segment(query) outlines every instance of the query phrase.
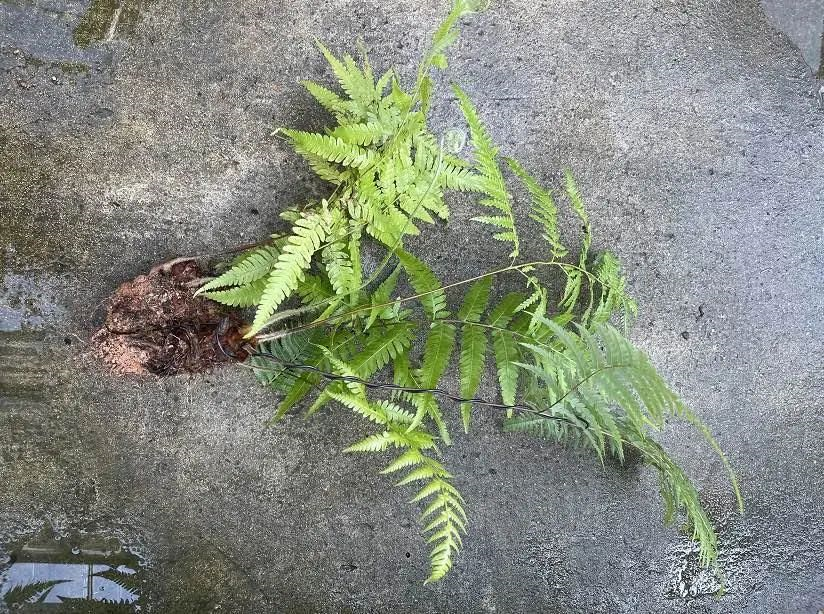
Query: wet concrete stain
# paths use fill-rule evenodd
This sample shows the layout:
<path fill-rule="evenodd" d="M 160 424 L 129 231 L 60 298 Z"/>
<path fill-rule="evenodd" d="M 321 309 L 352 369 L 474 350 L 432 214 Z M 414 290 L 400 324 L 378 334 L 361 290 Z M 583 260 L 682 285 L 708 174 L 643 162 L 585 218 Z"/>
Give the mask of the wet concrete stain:
<path fill-rule="evenodd" d="M 149 564 L 138 542 L 122 527 L 85 526 L 78 530 L 57 529 L 46 522 L 38 533 L 25 537 L 3 535 L 0 539 L 0 601 L 15 611 L 26 612 L 42 611 L 40 604 L 48 604 L 48 612 L 107 612 L 111 614 L 139 612 L 144 602 L 145 569 Z"/>

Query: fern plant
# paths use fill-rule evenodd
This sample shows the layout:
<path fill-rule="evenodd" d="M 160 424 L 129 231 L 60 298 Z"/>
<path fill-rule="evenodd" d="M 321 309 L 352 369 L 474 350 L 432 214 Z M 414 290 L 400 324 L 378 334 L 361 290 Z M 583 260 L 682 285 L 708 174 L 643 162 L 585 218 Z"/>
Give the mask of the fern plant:
<path fill-rule="evenodd" d="M 717 555 L 717 537 L 692 482 L 653 437 L 669 416 L 682 418 L 698 430 L 729 469 L 728 461 L 701 420 L 678 399 L 644 354 L 610 323 L 619 319 L 625 332 L 637 312 L 616 257 L 608 252 L 592 257 L 590 224 L 580 191 L 570 173 L 565 174 L 562 203 L 515 159 L 503 158 L 468 95 L 456 84 L 452 88 L 468 127 L 474 156 L 464 159 L 426 126 L 436 70 L 447 68 L 446 51 L 457 38 L 459 19 L 481 8 L 469 0 L 456 0 L 418 68 L 414 84 L 407 90 L 392 68 L 377 78 L 367 58 L 338 57 L 319 44 L 340 86 L 339 92 L 309 81 L 304 87 L 337 122 L 320 134 L 288 129 L 278 131 L 331 187 L 328 198 L 283 213 L 292 230 L 240 256 L 225 272 L 204 284 L 197 292 L 226 305 L 255 308 L 246 336 L 253 347 L 249 360 L 260 381 L 283 394 L 273 419 L 304 403 L 309 415 L 332 402 L 346 408 L 373 424 L 374 433 L 347 448 L 348 453 L 396 453 L 382 473 L 401 475 L 397 486 L 415 485 L 412 502 L 421 504 L 421 530 L 431 545 L 429 582 L 441 579 L 451 567 L 467 530 L 466 504 L 440 457 L 452 440 L 453 403 L 466 433 L 471 427 L 473 407 L 484 405 L 505 410 L 504 429 L 589 447 L 602 462 L 609 456 L 621 461 L 629 447 L 659 473 L 667 523 L 682 514 L 699 545 L 702 564 L 712 565 Z M 492 229 L 491 238 L 509 245 L 509 263 L 477 277 L 444 284 L 424 261 L 406 250 L 406 238 L 450 214 L 445 195 L 450 189 L 476 194 L 479 211 L 476 221 Z M 527 215 L 540 226 L 548 251 L 535 260 L 523 259 L 520 218 Z M 576 254 L 559 230 L 559 208 L 565 202 L 584 230 Z M 489 362 L 494 362 L 499 400 L 475 399 Z M 368 240 L 383 253 L 382 261 L 367 275 L 361 260 L 362 245 Z M 495 282 L 504 275 L 520 276 L 524 288 L 496 299 Z M 517 180 L 530 197 L 527 214 L 515 205 L 510 186 Z M 459 392 L 439 389 L 444 374 L 454 367 L 459 376 Z M 554 298 L 545 280 L 554 272 L 563 280 L 563 292 Z M 728 473 L 740 507 L 742 501 L 734 474 Z M 413 290 L 399 297 L 402 282 Z"/>

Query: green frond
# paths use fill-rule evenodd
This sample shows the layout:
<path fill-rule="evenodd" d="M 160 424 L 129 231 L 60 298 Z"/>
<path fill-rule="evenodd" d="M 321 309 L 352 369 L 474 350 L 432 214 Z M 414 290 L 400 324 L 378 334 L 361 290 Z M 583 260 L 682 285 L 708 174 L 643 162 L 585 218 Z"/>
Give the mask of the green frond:
<path fill-rule="evenodd" d="M 322 212 L 310 214 L 296 222 L 292 229 L 292 233 L 279 256 L 272 270 L 268 275 L 266 284 L 251 327 L 246 336 L 252 337 L 264 327 L 282 302 L 289 297 L 303 279 L 313 257 L 329 233 L 329 222 L 328 215 Z"/>
<path fill-rule="evenodd" d="M 553 198 L 550 192 L 542 187 L 538 183 L 520 164 L 516 159 L 507 158 L 508 165 L 519 178 L 530 193 L 532 201 L 532 213 L 530 217 L 542 225 L 544 233 L 543 238 L 549 243 L 553 259 L 557 260 L 566 256 L 568 252 L 561 240 L 558 225 L 558 212 Z"/>
<path fill-rule="evenodd" d="M 373 166 L 377 159 L 378 154 L 373 150 L 350 143 L 341 138 L 330 135 L 320 134 L 288 129 L 282 129 L 282 133 L 291 139 L 295 151 L 311 160 L 315 157 L 347 167 L 362 169 Z"/>
<path fill-rule="evenodd" d="M 245 286 L 264 277 L 273 270 L 279 255 L 279 250 L 270 244 L 250 251 L 243 255 L 236 264 L 224 273 L 201 286 L 194 295 L 197 295 L 209 291 L 232 286 Z"/>
<path fill-rule="evenodd" d="M 442 415 L 440 407 L 433 394 L 429 393 L 422 394 L 400 393 L 405 398 L 417 409 L 412 421 L 408 427 L 408 432 L 418 428 L 426 417 L 430 417 L 438 429 L 440 437 L 446 445 L 451 445 L 451 438 Z M 423 381 L 420 370 L 411 368 L 411 363 L 407 354 L 401 354 L 394 360 L 394 381 L 396 385 L 404 387 L 424 388 Z"/>
<path fill-rule="evenodd" d="M 387 474 L 399 471 L 405 468 L 417 465 L 422 463 L 426 457 L 422 454 L 420 450 L 412 448 L 406 451 L 399 456 L 383 470 L 380 472 L 383 474 Z"/>
<path fill-rule="evenodd" d="M 328 392 L 329 397 L 359 414 L 368 420 L 377 424 L 383 425 L 387 425 L 390 421 L 385 412 L 379 407 L 370 402 L 364 397 L 347 392 Z"/>
<path fill-rule="evenodd" d="M 506 331 L 498 330 L 492 330 L 492 340 L 493 352 L 497 368 L 498 381 L 503 402 L 508 405 L 515 404 L 518 386 L 519 370 L 516 364 L 520 358 L 519 347 L 512 334 Z M 511 410 L 507 410 L 507 415 L 511 415 Z"/>
<path fill-rule="evenodd" d="M 446 51 L 458 38 L 457 22 L 467 14 L 484 10 L 485 4 L 479 0 L 455 0 L 451 10 L 433 35 L 431 46 L 419 67 L 416 88 L 424 108 L 428 108 L 433 84 L 430 74 L 432 68 L 445 69 L 448 65 Z"/>
<path fill-rule="evenodd" d="M 492 334 L 493 353 L 495 360 L 499 386 L 503 402 L 510 405 L 515 403 L 517 392 L 519 373 L 516 363 L 520 358 L 520 350 L 512 334 L 506 330 L 519 305 L 524 302 L 525 296 L 519 292 L 514 292 L 506 295 L 490 313 L 487 322 L 489 326 L 494 327 Z M 508 410 L 507 415 L 512 413 Z"/>
<path fill-rule="evenodd" d="M 449 323 L 438 321 L 432 324 L 425 344 L 420 372 L 421 387 L 428 388 L 433 388 L 437 387 L 441 377 L 445 371 L 453 351 L 455 339 L 455 327 Z"/>
<path fill-rule="evenodd" d="M 352 378 L 359 378 L 358 374 L 350 364 L 338 356 L 336 353 L 324 346 L 319 346 L 321 350 L 330 364 L 332 369 L 337 375 Z M 353 394 L 362 398 L 366 398 L 366 389 L 363 383 L 355 381 L 347 381 L 342 384 L 341 382 L 334 382 L 327 387 L 327 390 L 345 387 Z"/>
<path fill-rule="evenodd" d="M 505 230 L 494 234 L 492 238 L 512 244 L 513 248 L 510 257 L 514 259 L 520 254 L 520 242 L 517 234 L 512 204 L 500 167 L 497 161 L 498 150 L 480 119 L 473 103 L 462 89 L 454 84 L 453 89 L 458 99 L 459 106 L 469 127 L 475 158 L 475 168 L 479 175 L 474 188 L 487 196 L 479 203 L 503 213 L 503 216 L 482 217 L 478 220 Z"/>
<path fill-rule="evenodd" d="M 462 325 L 461 338 L 461 346 L 459 362 L 459 372 L 460 394 L 463 398 L 471 398 L 475 396 L 482 378 L 486 363 L 487 339 L 484 329 L 471 322 Z M 469 431 L 470 417 L 472 407 L 471 403 L 464 402 L 459 406 L 465 433 Z"/>
<path fill-rule="evenodd" d="M 436 388 L 440 379 L 447 367 L 454 348 L 455 338 L 455 329 L 453 325 L 442 321 L 437 321 L 432 324 L 425 344 L 421 366 L 415 375 L 414 387 L 423 388 Z M 409 428 L 411 430 L 417 427 L 427 415 L 437 424 L 442 437 L 448 445 L 451 441 L 439 404 L 431 393 L 413 395 L 411 400 L 417 409 L 415 418 Z"/>
<path fill-rule="evenodd" d="M 274 356 L 274 361 L 264 357 L 252 356 L 248 362 L 259 382 L 264 385 L 270 386 L 279 392 L 286 393 L 294 386 L 300 374 L 294 370 L 284 367 L 283 364 L 304 364 L 313 358 L 317 358 L 319 353 L 311 342 L 314 335 L 308 331 L 300 331 L 274 340 L 260 343 L 257 349 L 262 353 Z"/>
<path fill-rule="evenodd" d="M 354 265 L 352 259 L 352 253 L 349 248 L 349 238 L 346 233 L 347 227 L 338 228 L 338 230 L 334 239 L 328 242 L 321 252 L 321 256 L 327 276 L 336 295 L 347 295 L 357 289 L 360 285 L 355 277 Z"/>
<path fill-rule="evenodd" d="M 332 113 L 337 117 L 339 121 L 345 120 L 351 115 L 357 113 L 357 108 L 349 101 L 345 100 L 338 95 L 326 88 L 311 81 L 307 80 L 301 82 L 310 94 L 328 111 Z"/>
<path fill-rule="evenodd" d="M 594 268 L 594 273 L 600 294 L 594 308 L 590 311 L 588 325 L 594 327 L 607 322 L 617 312 L 621 313 L 625 331 L 627 331 L 632 321 L 637 315 L 637 305 L 627 292 L 625 279 L 621 272 L 620 262 L 611 252 L 603 252 Z"/>
<path fill-rule="evenodd" d="M 482 315 L 486 310 L 487 305 L 492 284 L 492 277 L 488 276 L 482 278 L 474 283 L 467 292 L 457 315 L 459 320 L 471 322 L 479 322 Z"/>
<path fill-rule="evenodd" d="M 705 567 L 709 567 L 716 561 L 718 541 L 716 533 L 710 520 L 702 506 L 698 492 L 683 470 L 665 451 L 658 443 L 646 437 L 640 437 L 636 434 L 630 434 L 626 441 L 640 452 L 645 462 L 656 470 L 659 476 L 659 489 L 665 507 L 664 520 L 666 524 L 672 524 L 680 511 L 684 514 L 693 539 L 699 544 L 699 562 Z"/>
<path fill-rule="evenodd" d="M 660 428 L 667 416 L 685 417 L 707 440 L 729 471 L 729 463 L 706 428 L 671 390 L 643 352 L 634 346 L 609 324 L 603 324 L 590 331 L 580 327 L 577 333 L 562 328 L 550 320 L 542 319 L 542 325 L 551 329 L 560 351 L 532 344 L 520 344 L 534 357 L 534 364 L 518 363 L 519 367 L 536 374 L 545 385 L 542 407 L 548 416 L 576 417 L 584 438 L 602 456 L 606 441 L 612 453 L 623 459 L 623 447 L 628 444 L 638 449 L 648 463 L 659 471 L 662 495 L 666 506 L 665 520 L 670 521 L 678 510 L 685 513 L 701 546 L 702 560 L 706 565 L 714 561 L 716 550 L 715 533 L 702 508 L 694 488 L 683 472 L 647 434 Z M 568 427 L 550 419 L 530 415 L 516 417 L 507 422 L 507 430 L 521 430 L 560 441 L 569 435 Z M 730 472 L 731 483 L 740 505 L 740 492 L 734 475 Z"/>
<path fill-rule="evenodd" d="M 461 331 L 461 345 L 459 361 L 459 375 L 460 393 L 462 397 L 469 398 L 474 397 L 480 384 L 485 366 L 486 358 L 487 340 L 484 328 L 474 325 L 479 321 L 487 306 L 492 282 L 492 277 L 485 277 L 475 283 L 466 294 L 462 305 L 458 313 L 458 319 L 464 321 Z M 471 409 L 471 403 L 463 402 L 460 407 L 464 429 L 467 433 L 469 428 Z"/>
<path fill-rule="evenodd" d="M 424 295 L 419 299 L 426 315 L 431 321 L 448 317 L 448 313 L 445 293 L 442 289 L 442 285 L 430 268 L 419 259 L 407 252 L 400 249 L 396 252 L 400 262 L 407 274 L 410 282 L 416 293 Z"/>
<path fill-rule="evenodd" d="M 351 56 L 345 55 L 343 62 L 334 56 L 324 45 L 317 41 L 317 45 L 330 65 L 342 88 L 350 98 L 365 110 L 376 99 L 375 84 L 357 66 Z"/>
<path fill-rule="evenodd" d="M 307 273 L 301 283 L 297 288 L 297 292 L 301 298 L 302 303 L 305 305 L 317 304 L 325 301 L 334 295 L 334 291 L 325 276 L 311 274 Z"/>
<path fill-rule="evenodd" d="M 504 296 L 496 306 L 490 313 L 487 319 L 487 323 L 492 326 L 503 328 L 507 327 L 518 307 L 526 298 L 524 294 L 520 292 L 513 292 Z"/>
<path fill-rule="evenodd" d="M 377 452 L 384 451 L 395 443 L 393 433 L 384 430 L 383 432 L 371 435 L 348 447 L 343 451 L 348 453 L 357 452 Z"/>
<path fill-rule="evenodd" d="M 396 126 L 392 125 L 386 125 L 377 121 L 342 125 L 332 130 L 330 135 L 340 139 L 347 143 L 360 146 L 367 146 L 375 144 L 381 144 L 395 133 Z"/>
<path fill-rule="evenodd" d="M 202 295 L 221 304 L 233 307 L 249 307 L 257 305 L 261 300 L 266 284 L 266 279 L 262 278 L 254 281 L 244 286 L 237 286 L 221 290 L 216 290 L 203 292 Z"/>
<path fill-rule="evenodd" d="M 378 285 L 371 297 L 371 308 L 365 328 L 369 329 L 379 317 L 390 317 L 393 308 L 385 306 L 390 302 L 392 294 L 395 290 L 401 270 L 401 266 L 396 266 L 387 278 Z"/>
<path fill-rule="evenodd" d="M 414 325 L 408 322 L 401 322 L 373 328 L 364 335 L 365 341 L 363 349 L 348 361 L 353 371 L 358 377 L 365 378 L 369 377 L 384 367 L 392 360 L 410 347 L 414 336 Z"/>
<path fill-rule="evenodd" d="M 418 234 L 417 228 L 409 222 L 408 218 L 395 208 L 384 204 L 378 198 L 371 199 L 364 195 L 359 194 L 359 199 L 352 199 L 347 202 L 347 209 L 352 219 L 358 222 L 365 224 L 366 232 L 387 247 L 394 248 L 400 244 L 403 234 Z"/>
<path fill-rule="evenodd" d="M 343 169 L 335 164 L 320 156 L 312 154 L 307 151 L 302 151 L 301 154 L 318 177 L 337 186 L 346 184 L 351 178 L 351 170 Z"/>

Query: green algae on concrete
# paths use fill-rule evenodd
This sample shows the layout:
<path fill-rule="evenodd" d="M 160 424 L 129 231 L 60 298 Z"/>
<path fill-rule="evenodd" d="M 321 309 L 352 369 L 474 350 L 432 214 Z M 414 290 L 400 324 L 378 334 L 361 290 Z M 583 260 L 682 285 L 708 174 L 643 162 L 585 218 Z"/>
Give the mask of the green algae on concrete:
<path fill-rule="evenodd" d="M 92 0 L 89 7 L 73 30 L 73 40 L 78 47 L 87 48 L 93 43 L 113 37 L 116 32 L 129 34 L 134 31 L 139 19 L 140 14 L 147 4 L 147 0 Z"/>

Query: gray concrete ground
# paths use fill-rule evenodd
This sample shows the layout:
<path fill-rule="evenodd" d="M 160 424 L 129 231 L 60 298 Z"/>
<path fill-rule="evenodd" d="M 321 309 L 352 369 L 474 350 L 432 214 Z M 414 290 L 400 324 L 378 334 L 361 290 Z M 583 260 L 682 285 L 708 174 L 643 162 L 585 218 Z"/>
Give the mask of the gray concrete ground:
<path fill-rule="evenodd" d="M 280 209 L 323 190 L 299 160 L 269 134 L 276 125 L 318 127 L 324 119 L 296 83 L 301 78 L 329 79 L 311 37 L 342 51 L 362 35 L 376 65 L 410 71 L 445 6 L 435 3 L 156 0 L 150 1 L 6 0 L 0 4 L 0 273 L 0 558 L 0 571 L 8 571 L 16 546 L 41 531 L 80 543 L 94 535 L 116 537 L 143 557 L 143 612 L 385 612 L 817 612 L 824 607 L 823 298 L 824 113 L 815 79 L 791 40 L 772 26 L 756 0 L 501 1 L 467 25 L 448 74 L 472 93 L 504 149 L 549 179 L 566 166 L 574 170 L 591 208 L 598 248 L 613 248 L 623 259 L 642 311 L 632 335 L 712 428 L 740 474 L 748 512 L 738 518 L 720 467 L 699 439 L 677 424 L 664 437 L 699 485 L 719 528 L 727 590 L 719 597 L 717 579 L 697 569 L 687 540 L 662 525 L 654 475 L 646 469 L 601 467 L 585 455 L 498 432 L 496 415 L 481 416 L 474 434 L 459 439 L 446 456 L 468 501 L 472 529 L 454 571 L 440 584 L 423 587 L 427 559 L 406 494 L 378 475 L 379 460 L 340 454 L 365 428 L 340 411 L 263 427 L 276 399 L 240 369 L 164 380 L 121 380 L 104 374 L 84 353 L 103 299 L 122 281 L 171 256 L 213 251 L 270 233 Z M 477 249 L 482 231 L 464 223 L 472 212 L 459 200 L 450 226 L 430 231 L 415 247 L 430 250 L 445 280 L 488 268 L 504 255 Z M 442 97 L 436 117 L 440 129 L 459 124 L 454 104 Z"/>

